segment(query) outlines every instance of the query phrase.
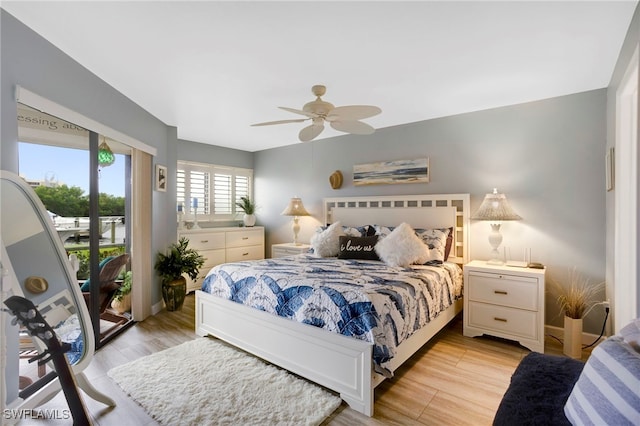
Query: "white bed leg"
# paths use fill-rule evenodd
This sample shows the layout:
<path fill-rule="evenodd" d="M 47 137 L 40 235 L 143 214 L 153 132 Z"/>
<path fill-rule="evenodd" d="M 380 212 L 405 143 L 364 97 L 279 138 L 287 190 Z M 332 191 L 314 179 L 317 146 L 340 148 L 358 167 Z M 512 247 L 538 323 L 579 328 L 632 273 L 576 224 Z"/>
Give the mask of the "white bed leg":
<path fill-rule="evenodd" d="M 345 394 L 343 393 L 340 394 L 341 399 L 347 403 L 349 407 L 369 417 L 373 416 L 374 412 L 374 390 L 371 388 L 369 393 L 364 395 L 364 399 L 361 400 Z"/>

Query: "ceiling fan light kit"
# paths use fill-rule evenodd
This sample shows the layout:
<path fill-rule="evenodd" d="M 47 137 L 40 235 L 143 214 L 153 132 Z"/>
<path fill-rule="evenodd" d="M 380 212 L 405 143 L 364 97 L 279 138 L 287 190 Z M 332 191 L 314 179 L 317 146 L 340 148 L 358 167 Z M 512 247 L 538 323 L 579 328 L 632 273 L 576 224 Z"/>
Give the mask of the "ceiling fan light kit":
<path fill-rule="evenodd" d="M 375 129 L 368 124 L 359 120 L 380 114 L 382 110 L 378 107 L 366 105 L 356 105 L 337 107 L 330 103 L 322 100 L 321 97 L 326 93 L 326 87 L 322 85 L 314 85 L 311 92 L 316 96 L 316 100 L 306 103 L 301 110 L 287 107 L 279 107 L 280 109 L 297 114 L 306 116 L 308 118 L 298 119 L 280 120 L 253 124 L 252 126 L 260 126 L 291 123 L 297 123 L 312 120 L 312 124 L 302 129 L 299 133 L 299 140 L 304 142 L 314 140 L 324 129 L 324 122 L 327 121 L 336 130 L 343 132 L 352 134 L 367 135 L 374 133 Z"/>

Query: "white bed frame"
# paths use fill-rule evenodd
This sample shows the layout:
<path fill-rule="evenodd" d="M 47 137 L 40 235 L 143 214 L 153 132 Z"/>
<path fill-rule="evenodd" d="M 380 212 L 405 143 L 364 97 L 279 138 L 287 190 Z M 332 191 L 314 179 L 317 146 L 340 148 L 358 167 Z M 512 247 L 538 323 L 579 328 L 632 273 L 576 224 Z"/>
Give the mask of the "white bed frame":
<path fill-rule="evenodd" d="M 347 337 L 286 319 L 199 291 L 196 291 L 196 333 L 201 336 L 212 335 L 283 368 L 337 392 L 350 407 L 368 416 L 373 416 L 374 388 L 385 379 L 373 371 L 372 354 L 373 344 Z M 454 227 L 454 241 L 449 260 L 464 265 L 468 260 L 469 230 L 469 194 L 442 194 L 436 195 L 382 196 L 332 198 L 324 199 L 324 214 L 326 224 L 340 221 L 342 225 L 355 226 L 370 224 L 393 226 L 406 222 L 415 228 Z M 432 321 L 401 344 L 392 362 L 391 371 L 395 370 L 456 316 L 463 309 L 461 298 Z"/>

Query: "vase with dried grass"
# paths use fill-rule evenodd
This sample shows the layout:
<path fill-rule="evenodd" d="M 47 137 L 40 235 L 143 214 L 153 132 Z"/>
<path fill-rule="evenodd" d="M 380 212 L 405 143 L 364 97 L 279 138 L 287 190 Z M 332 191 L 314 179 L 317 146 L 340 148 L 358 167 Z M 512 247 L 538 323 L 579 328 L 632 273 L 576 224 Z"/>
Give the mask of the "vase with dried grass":
<path fill-rule="evenodd" d="M 582 356 L 582 341 L 583 319 L 590 311 L 596 303 L 594 298 L 604 287 L 604 282 L 593 285 L 574 267 L 569 273 L 568 281 L 570 286 L 565 287 L 552 280 L 551 282 L 557 294 L 557 300 L 564 315 L 564 328 L 563 353 L 571 358 L 580 359 Z"/>

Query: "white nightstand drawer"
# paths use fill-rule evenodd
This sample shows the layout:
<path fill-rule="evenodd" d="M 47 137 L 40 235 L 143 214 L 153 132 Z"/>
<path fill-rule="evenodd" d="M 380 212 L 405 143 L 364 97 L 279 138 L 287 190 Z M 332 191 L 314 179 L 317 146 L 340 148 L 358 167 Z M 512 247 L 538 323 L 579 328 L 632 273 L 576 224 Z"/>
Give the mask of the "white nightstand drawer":
<path fill-rule="evenodd" d="M 470 326 L 495 331 L 499 331 L 507 334 L 535 340 L 539 338 L 537 330 L 538 318 L 538 313 L 536 312 L 474 302 L 469 302 L 469 312 L 466 312 Z"/>
<path fill-rule="evenodd" d="M 247 246 L 258 245 L 263 243 L 263 233 L 262 228 L 258 230 L 246 230 L 235 232 L 226 232 L 226 247 L 238 247 Z"/>
<path fill-rule="evenodd" d="M 216 233 L 208 232 L 201 233 L 195 233 L 183 235 L 189 240 L 189 247 L 199 251 L 202 250 L 221 249 L 225 249 L 225 233 L 223 232 Z"/>
<path fill-rule="evenodd" d="M 257 245 L 259 246 L 241 247 L 227 248 L 226 253 L 226 262 L 234 262 L 238 261 L 247 260 L 264 259 L 264 250 L 262 245 Z"/>
<path fill-rule="evenodd" d="M 538 296 L 539 288 L 537 279 L 528 277 L 515 276 L 506 274 L 499 274 L 476 272 L 471 272 L 468 276 L 470 286 L 466 286 L 468 290 L 468 296 L 471 301 L 477 301 L 523 309 L 537 311 L 539 305 Z"/>

